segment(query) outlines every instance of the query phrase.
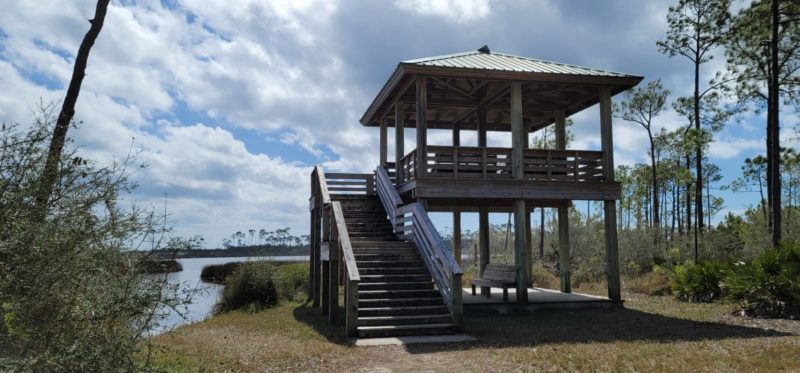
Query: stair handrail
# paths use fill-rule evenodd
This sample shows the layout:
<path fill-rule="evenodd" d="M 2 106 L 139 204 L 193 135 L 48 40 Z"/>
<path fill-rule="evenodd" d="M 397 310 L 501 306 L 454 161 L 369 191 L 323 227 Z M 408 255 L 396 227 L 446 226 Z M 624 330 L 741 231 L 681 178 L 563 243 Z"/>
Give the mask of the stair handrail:
<path fill-rule="evenodd" d="M 376 170 L 377 193 L 392 225 L 393 229 L 396 227 L 396 207 L 402 205 L 402 200 L 396 190 L 384 166 L 379 165 Z"/>
<path fill-rule="evenodd" d="M 358 289 L 361 278 L 357 265 L 341 205 L 340 201 L 332 201 L 329 210 L 331 215 L 330 220 L 332 225 L 330 242 L 335 244 L 330 247 L 331 253 L 331 257 L 336 257 L 338 262 L 343 264 L 345 285 L 344 286 L 345 294 L 344 298 L 345 320 L 346 333 L 348 337 L 353 337 L 357 336 L 358 300 Z M 330 302 L 337 302 L 338 300 L 331 299 Z"/>
<path fill-rule="evenodd" d="M 422 204 L 415 202 L 397 208 L 397 217 L 403 217 L 407 214 L 411 215 L 410 219 L 400 220 L 404 226 L 406 220 L 411 223 L 409 233 L 421 253 L 425 263 L 430 271 L 440 293 L 449 309 L 454 322 L 460 325 L 463 320 L 462 283 L 463 271 L 446 245 L 428 216 Z"/>
<path fill-rule="evenodd" d="M 463 320 L 462 281 L 463 270 L 439 234 L 422 205 L 416 202 L 401 206 L 402 201 L 383 166 L 378 166 L 376 170 L 377 188 L 379 197 L 397 234 L 405 236 L 410 235 L 418 248 L 428 269 L 431 273 L 437 288 L 445 301 L 454 322 L 460 325 Z M 411 214 L 411 218 L 406 218 L 405 214 Z M 412 226 L 406 226 L 405 222 L 410 222 Z"/>

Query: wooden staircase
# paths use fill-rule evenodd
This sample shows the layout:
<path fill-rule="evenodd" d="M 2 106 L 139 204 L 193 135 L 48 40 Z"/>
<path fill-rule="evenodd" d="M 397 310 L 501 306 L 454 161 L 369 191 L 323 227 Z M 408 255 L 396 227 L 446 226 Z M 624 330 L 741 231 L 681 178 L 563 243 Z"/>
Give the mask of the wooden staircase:
<path fill-rule="evenodd" d="M 360 338 L 418 335 L 451 334 L 458 330 L 439 291 L 435 289 L 432 277 L 414 243 L 400 240 L 395 235 L 380 200 L 374 195 L 341 195 L 335 197 L 341 204 L 361 281 L 358 285 L 357 331 Z"/>

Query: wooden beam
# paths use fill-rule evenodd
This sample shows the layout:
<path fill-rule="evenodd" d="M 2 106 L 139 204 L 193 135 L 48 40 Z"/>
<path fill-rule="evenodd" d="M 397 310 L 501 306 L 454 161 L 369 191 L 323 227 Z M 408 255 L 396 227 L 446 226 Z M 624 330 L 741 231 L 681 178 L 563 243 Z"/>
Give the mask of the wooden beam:
<path fill-rule="evenodd" d="M 563 110 L 558 110 L 554 112 L 555 132 L 556 145 L 556 149 L 562 150 L 566 149 L 566 135 L 565 122 L 566 124 L 565 114 Z"/>
<path fill-rule="evenodd" d="M 395 104 L 395 162 L 396 171 L 395 179 L 398 184 L 402 179 L 403 181 L 401 166 L 401 160 L 404 156 L 404 116 L 402 104 Z"/>
<path fill-rule="evenodd" d="M 517 82 L 511 82 L 511 118 L 512 140 L 513 155 L 512 156 L 512 174 L 515 179 L 524 179 L 523 149 L 525 148 L 525 142 L 526 132 L 523 126 L 521 91 L 521 83 Z"/>
<path fill-rule="evenodd" d="M 533 254 L 533 245 L 531 221 L 531 215 L 532 213 L 531 208 L 531 204 L 526 201 L 526 207 L 527 209 L 525 217 L 526 218 L 525 225 L 526 248 L 527 254 L 528 264 L 527 264 L 529 271 L 532 269 L 534 255 Z M 533 287 L 537 284 L 533 284 L 533 280 L 531 276 L 530 283 Z"/>
<path fill-rule="evenodd" d="M 477 110 L 478 132 L 478 147 L 487 147 L 487 129 L 486 114 L 486 110 L 484 106 L 478 106 Z"/>
<path fill-rule="evenodd" d="M 558 207 L 558 217 L 559 233 L 558 237 L 559 241 L 559 267 L 561 287 L 561 292 L 567 293 L 571 292 L 571 268 L 569 244 L 569 218 L 568 207 Z"/>
<path fill-rule="evenodd" d="M 461 145 L 460 138 L 460 124 L 456 123 L 453 128 L 452 133 L 452 145 L 455 146 L 459 146 Z"/>
<path fill-rule="evenodd" d="M 604 205 L 605 244 L 606 248 L 607 274 L 608 292 L 609 299 L 614 300 L 621 300 L 619 265 L 617 233 L 616 208 L 616 201 L 610 200 L 605 200 Z"/>
<path fill-rule="evenodd" d="M 416 138 L 417 142 L 416 147 L 416 153 L 417 177 L 424 177 L 427 172 L 427 85 L 427 77 L 417 77 L 416 82 Z"/>
<path fill-rule="evenodd" d="M 600 114 L 601 130 L 601 149 L 604 154 L 604 166 L 605 170 L 604 174 L 607 181 L 614 181 L 614 168 L 613 145 L 612 116 L 612 109 L 610 88 L 606 87 L 601 87 L 599 90 Z"/>
<path fill-rule="evenodd" d="M 490 230 L 489 223 L 489 216 L 488 207 L 482 205 L 479 210 L 479 261 L 480 259 L 479 268 L 479 274 L 482 276 L 486 267 L 489 263 L 489 245 L 490 239 L 489 234 Z M 481 287 L 481 295 L 488 296 L 490 289 L 487 287 Z"/>
<path fill-rule="evenodd" d="M 387 119 L 383 118 L 380 123 L 380 159 L 379 164 L 383 166 L 387 163 L 388 151 L 387 136 L 388 138 L 387 131 Z"/>
<path fill-rule="evenodd" d="M 514 206 L 515 208 L 514 218 L 515 232 L 515 266 L 517 267 L 516 288 L 516 299 L 517 303 L 527 303 L 528 299 L 527 291 L 530 281 L 530 269 L 528 266 L 529 262 L 527 252 L 527 243 L 528 239 L 525 236 L 525 229 L 522 229 L 526 221 L 525 215 L 527 214 L 524 200 L 515 200 Z"/>
<path fill-rule="evenodd" d="M 456 210 L 453 214 L 453 238 L 454 254 L 456 262 L 461 265 L 462 254 L 461 229 L 461 212 Z"/>
<path fill-rule="evenodd" d="M 613 300 L 621 300 L 618 248 L 616 217 L 616 201 L 612 200 L 604 200 L 604 207 L 605 240 L 606 252 L 608 293 L 608 297 Z M 614 169 L 613 148 L 612 114 L 611 91 L 609 87 L 599 87 L 599 93 L 601 132 L 601 146 L 604 156 L 604 175 L 607 181 L 615 181 Z"/>

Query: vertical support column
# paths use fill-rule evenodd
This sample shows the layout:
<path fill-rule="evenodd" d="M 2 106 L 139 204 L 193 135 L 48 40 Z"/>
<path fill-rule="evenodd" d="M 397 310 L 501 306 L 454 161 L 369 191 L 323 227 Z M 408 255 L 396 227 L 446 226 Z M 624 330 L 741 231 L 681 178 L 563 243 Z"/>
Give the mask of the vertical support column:
<path fill-rule="evenodd" d="M 487 147 L 487 132 L 486 113 L 485 106 L 479 105 L 477 109 L 478 131 L 478 137 L 477 141 L 479 147 Z"/>
<path fill-rule="evenodd" d="M 521 82 L 513 82 L 511 85 L 511 119 L 512 141 L 513 154 L 512 157 L 512 174 L 515 179 L 524 179 L 523 156 L 523 150 L 526 146 L 526 132 L 523 125 L 521 86 Z"/>
<path fill-rule="evenodd" d="M 309 298 L 312 302 L 312 307 L 318 307 L 320 298 L 320 242 L 319 226 L 320 224 L 320 210 L 318 205 L 316 196 L 312 202 L 310 233 L 311 252 L 310 265 L 310 283 Z"/>
<path fill-rule="evenodd" d="M 618 248 L 616 217 L 616 200 L 604 200 L 605 241 L 606 249 L 608 293 L 608 297 L 613 300 L 621 300 Z M 599 92 L 601 131 L 601 146 L 603 153 L 603 164 L 605 180 L 613 182 L 615 178 L 614 173 L 612 118 L 611 97 L 610 88 L 606 87 L 600 87 Z"/>
<path fill-rule="evenodd" d="M 405 154 L 404 153 L 404 120 L 403 106 L 399 102 L 395 104 L 395 181 L 396 185 L 399 185 L 403 179 L 402 172 L 401 160 Z"/>
<path fill-rule="evenodd" d="M 386 117 L 380 121 L 380 161 L 379 165 L 385 166 L 388 156 L 388 141 L 387 126 L 388 126 Z"/>
<path fill-rule="evenodd" d="M 527 291 L 530 280 L 527 252 L 527 243 L 528 239 L 525 236 L 525 229 L 522 228 L 526 221 L 525 216 L 527 212 L 525 200 L 519 199 L 514 201 L 514 205 L 515 245 L 515 265 L 517 268 L 517 275 L 516 280 L 517 284 L 516 291 L 516 301 L 519 303 L 527 303 L 528 299 L 528 295 Z"/>
<path fill-rule="evenodd" d="M 416 84 L 416 153 L 417 177 L 425 177 L 427 170 L 427 77 L 417 77 Z"/>
<path fill-rule="evenodd" d="M 339 278 L 340 274 L 339 263 L 341 249 L 339 246 L 338 230 L 335 226 L 335 213 L 331 207 L 331 212 L 330 214 L 332 223 L 329 262 L 329 269 L 328 273 L 329 277 L 328 282 L 328 310 L 327 314 L 330 323 L 334 323 L 338 322 L 339 294 Z"/>
<path fill-rule="evenodd" d="M 527 266 L 531 272 L 534 260 L 533 249 L 533 243 L 531 233 L 531 215 L 533 211 L 526 206 L 526 212 L 525 216 L 526 220 L 525 225 L 526 247 L 528 261 Z M 533 284 L 533 280 L 531 275 L 531 280 L 530 285 L 534 286 L 537 284 Z"/>
<path fill-rule="evenodd" d="M 571 270 L 569 244 L 569 233 L 568 210 L 568 206 L 558 206 L 559 242 L 559 263 L 561 288 L 561 292 L 567 293 L 571 293 Z"/>
<path fill-rule="evenodd" d="M 527 220 L 525 216 L 527 212 L 525 200 L 519 199 L 514 201 L 515 248 L 515 265 L 517 269 L 516 283 L 517 281 L 516 297 L 518 303 L 526 303 L 528 299 L 527 292 L 530 275 L 527 241 L 524 227 Z M 524 179 L 524 149 L 527 145 L 527 133 L 524 128 L 523 122 L 521 82 L 511 82 L 511 122 L 513 155 L 512 156 L 512 172 L 514 179 Z"/>
<path fill-rule="evenodd" d="M 569 240 L 569 204 L 566 203 L 558 207 L 559 241 L 559 264 L 561 288 L 562 293 L 571 293 L 571 268 Z M 566 122 L 564 110 L 558 110 L 554 112 L 556 148 L 562 150 L 566 150 L 566 131 L 565 124 Z M 579 172 L 576 168 L 575 172 Z"/>
<path fill-rule="evenodd" d="M 358 304 L 359 300 L 358 293 L 358 287 L 359 281 L 351 281 L 346 278 L 345 281 L 345 294 L 346 300 L 345 304 L 346 308 L 345 312 L 346 314 L 345 322 L 346 334 L 348 338 L 354 338 L 358 337 L 358 333 L 357 329 L 358 325 Z"/>
<path fill-rule="evenodd" d="M 490 253 L 489 242 L 489 215 L 487 206 L 479 206 L 479 273 L 482 277 L 486 266 L 490 263 L 489 257 Z M 478 132 L 478 147 L 487 147 L 487 134 L 486 111 L 484 106 L 480 105 L 477 108 Z M 486 287 L 481 287 L 481 295 L 486 296 L 490 296 L 490 288 Z"/>
<path fill-rule="evenodd" d="M 479 274 L 482 276 L 486 267 L 489 263 L 489 218 L 488 207 L 482 205 L 479 209 Z M 489 287 L 481 287 L 481 295 L 489 296 Z"/>
<path fill-rule="evenodd" d="M 461 237 L 461 213 L 459 209 L 453 212 L 453 244 L 454 248 L 453 252 L 456 262 L 461 265 L 462 256 Z"/>

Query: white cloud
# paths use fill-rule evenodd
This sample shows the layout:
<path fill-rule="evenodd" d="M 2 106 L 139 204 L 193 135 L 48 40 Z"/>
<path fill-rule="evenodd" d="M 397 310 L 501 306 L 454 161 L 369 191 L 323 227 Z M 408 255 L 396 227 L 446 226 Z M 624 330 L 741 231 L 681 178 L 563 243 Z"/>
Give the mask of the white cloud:
<path fill-rule="evenodd" d="M 398 0 L 394 3 L 399 9 L 429 16 L 438 16 L 454 22 L 461 23 L 479 20 L 487 17 L 490 12 L 489 0 Z"/>
<path fill-rule="evenodd" d="M 763 152 L 765 148 L 765 143 L 763 140 L 747 139 L 718 139 L 710 143 L 708 152 L 710 156 L 719 159 L 729 159 L 741 157 L 743 153 L 750 151 L 758 151 Z"/>

